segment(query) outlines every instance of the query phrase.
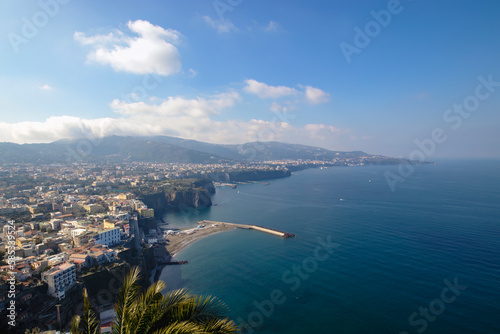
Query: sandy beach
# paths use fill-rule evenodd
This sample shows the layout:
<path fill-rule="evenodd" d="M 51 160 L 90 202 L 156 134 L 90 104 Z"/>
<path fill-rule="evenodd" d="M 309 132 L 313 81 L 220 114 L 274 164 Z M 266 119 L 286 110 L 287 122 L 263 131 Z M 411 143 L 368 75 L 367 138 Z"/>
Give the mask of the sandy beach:
<path fill-rule="evenodd" d="M 206 226 L 202 228 L 197 229 L 191 234 L 179 234 L 169 235 L 167 238 L 167 242 L 166 249 L 170 256 L 173 257 L 179 252 L 186 247 L 191 244 L 203 238 L 213 234 L 237 228 L 234 224 L 222 223 L 216 226 L 212 226 L 212 224 L 206 224 Z"/>

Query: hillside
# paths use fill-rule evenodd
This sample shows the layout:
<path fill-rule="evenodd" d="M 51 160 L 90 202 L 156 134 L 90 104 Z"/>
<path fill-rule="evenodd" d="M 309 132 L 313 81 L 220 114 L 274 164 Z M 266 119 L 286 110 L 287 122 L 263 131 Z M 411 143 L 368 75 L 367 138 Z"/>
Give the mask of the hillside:
<path fill-rule="evenodd" d="M 47 144 L 26 144 L 0 143 L 0 163 L 37 163 L 41 164 L 60 163 L 87 162 L 111 163 L 134 162 L 181 163 L 197 163 L 201 164 L 249 161 L 289 160 L 312 160 L 331 161 L 336 158 L 381 158 L 358 151 L 350 152 L 341 152 L 303 145 L 274 142 L 255 142 L 238 145 L 223 145 L 206 143 L 198 141 L 165 136 L 140 137 L 111 136 L 93 141 L 85 139 L 79 140 L 61 140 Z"/>

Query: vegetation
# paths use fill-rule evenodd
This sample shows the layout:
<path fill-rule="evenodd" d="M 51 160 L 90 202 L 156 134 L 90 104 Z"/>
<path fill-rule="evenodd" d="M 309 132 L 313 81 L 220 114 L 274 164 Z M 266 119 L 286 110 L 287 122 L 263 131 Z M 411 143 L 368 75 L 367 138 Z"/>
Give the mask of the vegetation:
<path fill-rule="evenodd" d="M 190 295 L 185 289 L 177 290 L 168 293 L 163 296 L 161 292 L 165 287 L 165 283 L 161 281 L 156 282 L 148 288 L 145 292 L 141 293 L 139 283 L 139 267 L 133 267 L 126 277 L 120 291 L 115 308 L 116 316 L 112 325 L 112 333 L 116 334 L 149 333 L 161 334 L 216 333 L 220 334 L 231 333 L 236 333 L 238 329 L 233 322 L 228 320 L 226 316 L 227 308 L 223 303 L 212 297 L 207 297 Z M 85 289 L 83 293 L 84 304 L 83 315 L 76 315 L 72 320 L 70 334 L 100 334 L 100 324 L 97 314 L 90 303 L 87 292 Z"/>

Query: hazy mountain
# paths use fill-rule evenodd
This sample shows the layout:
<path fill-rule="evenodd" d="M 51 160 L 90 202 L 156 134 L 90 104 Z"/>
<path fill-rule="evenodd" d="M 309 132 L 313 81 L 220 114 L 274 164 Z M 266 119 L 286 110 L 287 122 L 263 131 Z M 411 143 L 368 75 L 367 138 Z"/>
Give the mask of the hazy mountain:
<path fill-rule="evenodd" d="M 321 148 L 297 144 L 289 144 L 277 142 L 252 142 L 240 145 L 224 145 L 224 147 L 234 152 L 238 153 L 241 159 L 258 161 L 275 160 L 291 159 L 295 160 L 299 159 L 306 160 L 332 160 L 339 157 L 350 158 L 368 155 L 362 151 L 347 152 L 333 151 Z"/>
<path fill-rule="evenodd" d="M 90 162 L 120 162 L 135 161 L 169 163 L 212 163 L 234 161 L 259 161 L 289 159 L 316 160 L 331 160 L 338 157 L 350 158 L 368 155 L 362 152 L 340 152 L 327 150 L 322 148 L 303 145 L 274 142 L 256 142 L 239 145 L 220 145 L 185 139 L 165 136 L 141 137 L 110 136 L 102 139 L 92 139 L 61 140 L 47 144 L 28 144 L 0 143 L 0 163 L 16 162 L 37 163 L 61 163 L 85 161 Z"/>

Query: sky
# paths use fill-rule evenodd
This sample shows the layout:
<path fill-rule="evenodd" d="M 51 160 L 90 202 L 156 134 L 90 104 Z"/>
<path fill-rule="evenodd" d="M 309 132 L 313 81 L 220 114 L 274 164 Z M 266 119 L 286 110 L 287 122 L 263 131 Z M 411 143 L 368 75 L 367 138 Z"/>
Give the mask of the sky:
<path fill-rule="evenodd" d="M 475 1 L 429 0 L 349 1 L 317 0 L 194 0 L 190 1 L 68 0 L 3 0 L 0 5 L 0 141 L 23 143 L 51 142 L 64 138 L 99 137 L 113 135 L 167 135 L 215 143 L 237 144 L 255 141 L 276 141 L 311 145 L 341 151 L 360 150 L 373 154 L 430 160 L 442 158 L 500 158 L 500 19 L 500 2 L 493 0 Z"/>

